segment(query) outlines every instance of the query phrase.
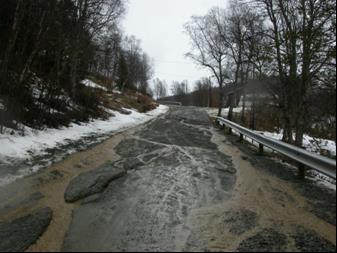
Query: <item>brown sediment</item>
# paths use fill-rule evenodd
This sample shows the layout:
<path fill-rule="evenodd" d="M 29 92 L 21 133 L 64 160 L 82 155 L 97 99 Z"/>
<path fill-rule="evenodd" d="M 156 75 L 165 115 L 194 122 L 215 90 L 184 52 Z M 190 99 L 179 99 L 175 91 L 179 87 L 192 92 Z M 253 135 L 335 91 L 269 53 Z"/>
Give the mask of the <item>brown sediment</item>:
<path fill-rule="evenodd" d="M 236 251 L 240 243 L 265 228 L 275 228 L 282 233 L 288 235 L 294 232 L 297 226 L 316 231 L 319 235 L 336 245 L 336 228 L 310 213 L 307 201 L 294 187 L 291 182 L 287 182 L 252 166 L 248 159 L 243 158 L 243 154 L 238 148 L 225 143 L 226 137 L 213 130 L 212 142 L 217 145 L 219 151 L 231 157 L 237 171 L 237 181 L 232 198 L 226 200 L 221 204 L 210 206 L 192 211 L 193 215 L 189 216 L 189 224 L 198 241 L 204 241 L 208 243 L 208 249 L 212 251 Z M 10 220 L 22 216 L 34 209 L 47 206 L 53 210 L 53 219 L 47 230 L 37 242 L 28 249 L 29 252 L 42 251 L 61 251 L 65 235 L 72 220 L 72 212 L 80 204 L 65 204 L 64 199 L 64 193 L 70 181 L 81 173 L 92 170 L 110 161 L 115 161 L 121 158 L 115 153 L 114 149 L 121 141 L 134 135 L 135 128 L 117 135 L 104 142 L 86 151 L 73 154 L 63 161 L 53 165 L 36 175 L 18 181 L 8 186 L 8 190 L 4 193 L 13 200 L 20 195 L 30 196 L 33 192 L 41 192 L 45 197 L 36 204 L 19 207 L 8 214 L 0 216 L 0 222 Z M 257 214 L 258 218 L 255 227 L 239 235 L 231 233 L 225 221 L 227 213 L 232 210 L 241 210 L 244 209 L 249 210 Z M 288 241 L 287 251 L 297 251 L 293 241 Z M 52 172 L 56 171 L 62 176 L 51 177 Z M 181 240 L 183 245 L 186 240 Z M 4 198 L 0 195 L 0 200 Z"/>
<path fill-rule="evenodd" d="M 225 143 L 226 137 L 213 130 L 213 141 L 221 152 L 232 157 L 234 165 L 237 170 L 237 182 L 234 193 L 232 198 L 221 205 L 218 205 L 194 211 L 194 215 L 190 222 L 194 229 L 199 232 L 202 240 L 209 242 L 208 249 L 212 251 L 236 251 L 240 243 L 265 228 L 275 228 L 287 235 L 293 234 L 297 227 L 301 226 L 307 229 L 312 230 L 327 240 L 336 245 L 336 227 L 322 220 L 310 212 L 305 198 L 298 193 L 291 184 L 280 179 L 261 170 L 254 168 L 248 160 L 243 158 L 243 153 L 236 147 Z M 256 213 L 258 217 L 258 223 L 256 227 L 249 231 L 240 235 L 236 235 L 230 232 L 228 227 L 225 223 L 226 215 L 230 210 L 243 210 L 241 209 L 250 210 Z M 289 241 L 287 247 L 287 251 L 298 251 L 295 246 L 293 241 Z M 281 198 L 275 193 L 275 189 L 280 193 L 287 194 Z"/>
<path fill-rule="evenodd" d="M 114 151 L 115 146 L 122 140 L 133 135 L 135 128 L 116 135 L 102 143 L 88 150 L 70 155 L 66 159 L 47 168 L 35 175 L 17 181 L 6 187 L 5 194 L 11 197 L 7 199 L 9 203 L 19 197 L 27 197 L 36 192 L 41 192 L 45 197 L 33 205 L 19 206 L 10 212 L 0 215 L 0 222 L 11 220 L 22 216 L 40 207 L 50 207 L 53 211 L 53 219 L 46 232 L 42 235 L 38 241 L 27 250 L 29 252 L 37 252 L 35 251 L 48 252 L 61 251 L 64 237 L 71 222 L 73 211 L 79 204 L 67 204 L 64 200 L 64 193 L 68 185 L 73 178 L 84 172 L 92 170 L 108 162 L 116 161 L 120 158 Z M 51 173 L 56 171 L 59 177 L 51 178 Z"/>
<path fill-rule="evenodd" d="M 101 144 L 89 150 L 72 155 L 62 162 L 54 165 L 49 168 L 48 171 L 58 170 L 65 175 L 59 182 L 51 183 L 47 183 L 38 190 L 45 195 L 44 204 L 42 205 L 51 207 L 54 213 L 52 222 L 44 234 L 35 245 L 32 245 L 27 252 L 46 251 L 60 251 L 62 248 L 63 240 L 66 233 L 71 222 L 73 210 L 79 205 L 77 204 L 67 204 L 64 200 L 64 193 L 70 181 L 81 173 L 92 170 L 108 162 L 112 162 L 118 160 L 119 156 L 114 152 L 114 148 L 120 143 L 120 141 L 132 135 L 134 128 L 113 137 Z"/>

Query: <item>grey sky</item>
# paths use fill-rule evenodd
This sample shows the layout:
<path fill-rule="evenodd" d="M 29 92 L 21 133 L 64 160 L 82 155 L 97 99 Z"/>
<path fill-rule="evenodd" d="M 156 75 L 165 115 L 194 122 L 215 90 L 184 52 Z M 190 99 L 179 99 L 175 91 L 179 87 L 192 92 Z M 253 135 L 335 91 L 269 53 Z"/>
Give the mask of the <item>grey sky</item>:
<path fill-rule="evenodd" d="M 174 80 L 180 81 L 187 80 L 192 83 L 204 76 L 209 76 L 209 72 L 202 70 L 183 56 L 190 49 L 188 37 L 183 32 L 183 25 L 190 20 L 191 15 L 204 15 L 211 7 L 216 6 L 224 7 L 227 0 L 129 0 L 129 6 L 128 11 L 124 25 L 126 33 L 130 35 L 134 35 L 142 41 L 142 48 L 148 53 L 150 57 L 154 59 L 155 71 L 155 77 L 165 80 L 170 84 Z"/>

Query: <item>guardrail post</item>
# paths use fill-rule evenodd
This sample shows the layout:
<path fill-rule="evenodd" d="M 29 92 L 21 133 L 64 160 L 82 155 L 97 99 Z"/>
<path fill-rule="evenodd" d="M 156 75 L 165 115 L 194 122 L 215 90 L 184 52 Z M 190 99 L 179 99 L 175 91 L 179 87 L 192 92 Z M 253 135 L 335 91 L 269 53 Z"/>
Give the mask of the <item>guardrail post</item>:
<path fill-rule="evenodd" d="M 298 178 L 301 179 L 305 179 L 306 173 L 306 169 L 305 165 L 299 163 L 298 166 L 298 171 L 299 169 L 298 174 Z"/>
<path fill-rule="evenodd" d="M 232 132 L 232 128 L 229 128 L 228 134 L 229 133 L 231 136 Z"/>
<path fill-rule="evenodd" d="M 220 129 L 223 129 L 223 125 L 221 125 L 219 120 L 214 121 L 216 122 L 216 126 Z"/>
<path fill-rule="evenodd" d="M 240 134 L 240 141 L 243 142 L 244 140 L 244 135 L 242 134 Z"/>
<path fill-rule="evenodd" d="M 264 146 L 261 144 L 259 144 L 259 154 L 262 155 L 264 154 Z"/>

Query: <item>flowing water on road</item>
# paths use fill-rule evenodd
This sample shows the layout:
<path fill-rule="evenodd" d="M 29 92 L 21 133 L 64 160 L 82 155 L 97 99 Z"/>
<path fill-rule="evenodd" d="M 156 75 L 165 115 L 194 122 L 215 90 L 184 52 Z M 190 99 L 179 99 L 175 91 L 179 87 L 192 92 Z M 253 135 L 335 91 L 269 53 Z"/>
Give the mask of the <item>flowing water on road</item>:
<path fill-rule="evenodd" d="M 47 230 L 35 245 L 30 246 L 29 251 L 218 251 L 287 250 L 291 251 L 320 250 L 333 250 L 336 246 L 336 235 L 335 220 L 336 203 L 325 203 L 329 212 L 318 213 L 306 196 L 298 190 L 297 185 L 259 167 L 250 160 L 251 155 L 234 146 L 232 142 L 218 130 L 210 126 L 207 114 L 199 109 L 191 108 L 172 108 L 170 113 L 142 126 L 117 135 L 99 145 L 88 150 L 74 154 L 36 175 L 18 181 L 0 190 L 0 219 L 2 223 L 24 215 L 40 207 L 49 206 L 53 211 L 53 219 Z M 112 166 L 122 166 L 128 170 L 127 175 L 110 183 L 104 191 L 73 204 L 65 204 L 64 194 L 70 181 L 86 171 L 92 171 L 108 162 Z M 323 217 L 331 215 L 331 222 Z M 331 196 L 335 198 L 335 192 L 330 192 Z M 265 164 L 264 158 L 258 158 Z"/>

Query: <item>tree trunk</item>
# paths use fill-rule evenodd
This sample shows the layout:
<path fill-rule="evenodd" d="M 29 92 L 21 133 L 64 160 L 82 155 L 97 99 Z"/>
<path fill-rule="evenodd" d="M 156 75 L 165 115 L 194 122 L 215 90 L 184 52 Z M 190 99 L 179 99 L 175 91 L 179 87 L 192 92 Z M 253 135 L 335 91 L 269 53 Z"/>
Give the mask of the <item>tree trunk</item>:
<path fill-rule="evenodd" d="M 256 95 L 254 90 L 253 95 L 252 108 L 251 112 L 250 127 L 252 130 L 256 130 Z"/>
<path fill-rule="evenodd" d="M 222 86 L 220 86 L 219 99 L 219 104 L 218 117 L 221 117 L 222 115 L 222 110 L 224 102 L 224 92 Z"/>
<path fill-rule="evenodd" d="M 295 145 L 299 147 L 303 147 L 303 143 L 304 131 L 304 126 L 300 123 L 302 122 L 298 122 L 297 124 L 296 122 L 296 134 Z"/>
<path fill-rule="evenodd" d="M 243 90 L 243 101 L 242 101 L 243 103 L 241 117 L 241 121 L 244 126 L 245 123 L 245 117 L 246 101 L 246 93 L 244 88 Z"/>
<path fill-rule="evenodd" d="M 228 120 L 232 121 L 233 119 L 233 115 L 234 105 L 235 95 L 229 95 L 230 103 L 229 111 L 228 116 Z"/>
<path fill-rule="evenodd" d="M 284 110 L 283 113 L 283 121 L 284 125 L 283 130 L 284 130 L 283 135 L 283 141 L 289 143 L 289 144 L 293 144 L 294 143 L 293 132 L 293 128 L 292 126 L 290 113 L 286 110 Z"/>
<path fill-rule="evenodd" d="M 44 11 L 40 20 L 39 26 L 39 30 L 37 35 L 35 39 L 35 44 L 34 49 L 29 56 L 22 71 L 21 70 L 20 78 L 19 82 L 22 83 L 24 80 L 29 69 L 33 62 L 35 57 L 38 52 L 40 47 L 41 37 L 42 35 L 44 30 L 48 28 L 43 26 L 45 25 L 44 24 L 47 13 L 48 10 L 44 10 Z"/>
<path fill-rule="evenodd" d="M 71 93 L 72 97 L 75 97 L 78 83 L 78 79 L 79 79 L 77 75 L 78 73 L 78 68 L 80 65 L 80 58 L 79 45 L 81 42 L 82 34 L 85 24 L 86 18 L 87 20 L 88 4 L 88 0 L 80 0 L 77 7 L 78 9 L 78 18 L 76 26 L 76 33 L 75 38 L 73 42 L 73 50 L 71 62 Z"/>
<path fill-rule="evenodd" d="M 297 107 L 297 112 L 295 124 L 296 137 L 295 140 L 295 145 L 299 147 L 303 147 L 303 139 L 306 128 L 307 120 L 307 115 L 306 106 L 304 102 L 303 101 L 303 97 L 305 96 L 304 91 L 302 94 L 298 96 L 298 99 L 299 103 Z"/>
<path fill-rule="evenodd" d="M 212 106 L 212 86 L 210 85 L 208 93 L 209 93 L 208 96 L 208 107 L 211 108 Z"/>
<path fill-rule="evenodd" d="M 8 67 L 10 58 L 12 51 L 15 46 L 18 35 L 19 27 L 20 20 L 23 14 L 25 8 L 22 8 L 22 6 L 24 1 L 22 0 L 18 0 L 14 16 L 11 32 L 7 46 L 5 51 L 4 56 L 1 62 L 0 76 L 1 80 L 0 85 L 0 92 L 4 84 L 6 84 L 8 72 Z M 21 14 L 21 10 L 23 10 L 22 12 Z"/>

